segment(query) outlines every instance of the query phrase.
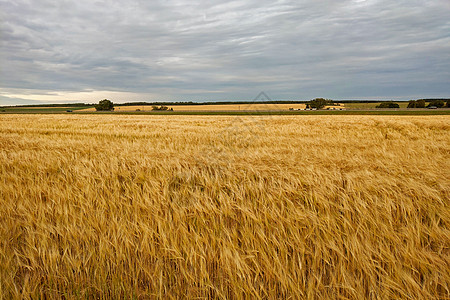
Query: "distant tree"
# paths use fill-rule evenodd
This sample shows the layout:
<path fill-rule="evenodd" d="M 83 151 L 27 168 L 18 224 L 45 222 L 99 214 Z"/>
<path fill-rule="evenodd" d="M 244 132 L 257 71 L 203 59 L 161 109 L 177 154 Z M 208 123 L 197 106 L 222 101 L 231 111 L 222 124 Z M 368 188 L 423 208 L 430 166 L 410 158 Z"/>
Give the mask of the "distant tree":
<path fill-rule="evenodd" d="M 112 111 L 114 110 L 114 106 L 113 102 L 107 99 L 100 100 L 98 104 L 94 106 L 97 111 Z"/>
<path fill-rule="evenodd" d="M 450 100 L 447 100 L 446 105 L 447 108 L 450 108 Z"/>
<path fill-rule="evenodd" d="M 424 101 L 426 100 L 420 99 L 416 101 L 416 106 L 414 107 L 419 108 L 425 108 L 426 106 L 426 102 Z"/>
<path fill-rule="evenodd" d="M 168 110 L 168 107 L 163 105 L 159 106 L 160 107 L 156 106 L 152 106 L 152 110 L 155 110 L 164 111 Z"/>
<path fill-rule="evenodd" d="M 445 103 L 443 100 L 434 100 L 430 102 L 427 106 L 427 107 L 434 106 L 438 108 L 440 108 L 444 107 Z"/>
<path fill-rule="evenodd" d="M 383 102 L 379 105 L 375 107 L 377 108 L 399 108 L 399 105 L 396 103 L 392 101 L 385 101 L 387 102 Z"/>
<path fill-rule="evenodd" d="M 333 105 L 334 103 L 333 101 L 329 99 L 320 98 L 316 98 L 314 99 L 309 101 L 310 106 L 311 108 L 315 108 L 320 109 L 327 105 Z"/>
<path fill-rule="evenodd" d="M 408 104 L 407 108 L 424 108 L 426 107 L 426 103 L 424 99 L 421 99 L 417 100 L 410 100 Z"/>
<path fill-rule="evenodd" d="M 414 100 L 410 100 L 408 104 L 407 108 L 416 108 L 416 101 Z"/>

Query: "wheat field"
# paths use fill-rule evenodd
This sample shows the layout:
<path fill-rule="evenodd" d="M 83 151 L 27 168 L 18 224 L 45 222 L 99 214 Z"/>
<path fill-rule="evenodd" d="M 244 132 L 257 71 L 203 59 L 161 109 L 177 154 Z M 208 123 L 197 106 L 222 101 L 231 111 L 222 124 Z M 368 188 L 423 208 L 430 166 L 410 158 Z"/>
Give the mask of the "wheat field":
<path fill-rule="evenodd" d="M 450 202 L 450 116 L 198 116 L 90 115 L 5 115 L 0 115 L 0 299 L 46 298 L 233 299 L 449 299 L 450 295 Z"/>

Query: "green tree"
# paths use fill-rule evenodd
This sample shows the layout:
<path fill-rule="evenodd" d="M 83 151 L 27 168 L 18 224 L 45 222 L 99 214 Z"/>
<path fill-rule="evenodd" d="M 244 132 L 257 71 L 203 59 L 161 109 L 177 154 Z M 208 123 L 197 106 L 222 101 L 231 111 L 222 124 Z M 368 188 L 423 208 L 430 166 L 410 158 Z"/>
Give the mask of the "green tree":
<path fill-rule="evenodd" d="M 385 101 L 387 102 L 383 102 L 379 105 L 375 107 L 377 108 L 399 108 L 399 104 L 396 103 L 392 101 Z"/>
<path fill-rule="evenodd" d="M 434 100 L 430 102 L 427 107 L 434 106 L 438 108 L 440 108 L 444 107 L 445 103 L 443 100 Z"/>
<path fill-rule="evenodd" d="M 450 108 L 450 100 L 447 100 L 446 105 L 447 108 Z"/>
<path fill-rule="evenodd" d="M 163 105 L 159 106 L 160 107 L 156 106 L 152 106 L 152 110 L 155 110 L 164 111 L 168 110 L 168 107 Z"/>
<path fill-rule="evenodd" d="M 327 105 L 333 105 L 334 103 L 333 101 L 329 99 L 320 98 L 316 98 L 314 99 L 309 101 L 310 106 L 311 108 L 315 108 L 320 109 Z"/>
<path fill-rule="evenodd" d="M 420 99 L 416 101 L 416 106 L 414 107 L 419 108 L 425 108 L 426 106 L 426 102 L 424 101 L 426 100 Z"/>
<path fill-rule="evenodd" d="M 100 100 L 98 104 L 94 106 L 97 111 L 112 111 L 114 110 L 114 106 L 113 102 L 107 99 Z"/>
<path fill-rule="evenodd" d="M 416 101 L 414 100 L 410 100 L 408 104 L 407 108 L 416 108 Z"/>
<path fill-rule="evenodd" d="M 421 99 L 417 100 L 410 100 L 408 104 L 407 108 L 424 108 L 426 107 L 426 103 L 424 99 Z"/>

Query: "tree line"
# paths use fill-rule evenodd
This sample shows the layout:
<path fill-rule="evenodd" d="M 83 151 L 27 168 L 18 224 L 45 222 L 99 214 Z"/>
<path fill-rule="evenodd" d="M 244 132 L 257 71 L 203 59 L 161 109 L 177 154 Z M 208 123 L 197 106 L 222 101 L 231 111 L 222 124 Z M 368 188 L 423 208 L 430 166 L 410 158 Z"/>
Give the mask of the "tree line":
<path fill-rule="evenodd" d="M 450 108 L 450 99 L 430 99 L 431 101 L 430 100 L 427 106 L 425 99 L 420 99 L 416 100 L 409 100 L 407 108 L 426 108 L 433 107 L 440 108 L 445 107 Z M 443 100 L 447 100 L 446 102 Z"/>
<path fill-rule="evenodd" d="M 439 108 L 446 107 L 450 108 L 450 99 L 420 99 L 416 100 L 409 100 L 407 108 L 425 108 L 434 107 Z M 327 106 L 331 106 L 340 105 L 339 103 L 335 103 L 335 101 L 330 99 L 320 98 L 316 98 L 303 103 L 306 103 L 308 109 L 309 108 L 321 109 Z M 107 99 L 104 99 L 94 106 L 97 111 L 114 111 L 114 106 L 113 102 Z M 400 108 L 399 104 L 393 101 L 385 101 L 376 106 L 376 108 Z M 167 106 L 161 103 L 160 106 L 153 104 L 153 110 L 168 110 Z M 185 104 L 200 105 L 199 103 L 187 102 L 178 102 L 175 104 L 170 103 L 170 105 L 176 105 Z M 117 104 L 115 106 L 128 105 L 139 103 L 142 105 L 146 105 L 146 102 L 135 102 L 137 103 Z M 213 104 L 219 104 L 224 103 L 231 104 L 235 102 L 233 102 L 207 102 Z M 281 103 L 286 101 L 269 101 L 263 103 Z M 240 104 L 247 103 L 254 103 L 252 102 L 236 102 Z M 288 103 L 295 103 L 293 101 Z M 301 103 L 298 100 L 297 103 Z"/>

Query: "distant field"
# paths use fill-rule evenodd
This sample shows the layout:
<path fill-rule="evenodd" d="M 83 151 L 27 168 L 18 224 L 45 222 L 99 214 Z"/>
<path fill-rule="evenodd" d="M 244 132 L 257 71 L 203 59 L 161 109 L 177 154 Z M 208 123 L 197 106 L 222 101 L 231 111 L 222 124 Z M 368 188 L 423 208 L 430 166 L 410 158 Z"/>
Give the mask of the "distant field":
<path fill-rule="evenodd" d="M 33 107 L 8 107 L 0 108 L 0 112 L 7 112 L 16 113 L 14 112 L 22 113 L 26 113 L 28 112 L 33 113 L 37 113 L 41 112 L 45 113 L 58 112 L 64 112 L 68 110 L 76 111 L 79 110 L 83 110 L 87 108 L 89 108 L 89 106 L 85 106 L 65 107 L 50 107 L 37 106 Z"/>
<path fill-rule="evenodd" d="M 34 106 L 30 107 L 18 107 L 14 109 L 22 109 L 20 108 L 33 110 L 37 109 L 37 110 L 41 109 L 45 110 L 50 109 L 55 109 L 66 110 L 72 108 L 70 107 L 55 107 L 47 106 L 49 107 L 41 106 L 32 107 Z M 80 109 L 79 107 L 78 109 Z"/>
<path fill-rule="evenodd" d="M 323 109 L 315 111 L 305 111 L 306 104 L 248 104 L 208 105 L 169 105 L 168 107 L 173 109 L 173 111 L 153 111 L 151 105 L 144 105 L 116 106 L 114 112 L 98 112 L 102 114 L 159 114 L 190 115 L 236 115 L 241 114 L 266 115 L 270 114 L 275 115 L 288 115 L 297 114 L 306 115 L 310 114 L 317 115 L 353 115 L 357 114 L 388 115 L 446 115 L 450 114 L 450 109 L 446 108 L 433 110 L 425 109 L 409 109 L 405 108 L 407 104 L 399 102 L 401 109 L 374 109 L 378 103 L 346 103 L 339 106 L 335 106 L 335 110 L 329 110 Z M 89 106 L 52 107 L 8 107 L 0 108 L 0 113 L 40 113 L 44 114 L 51 113 L 64 113 L 69 110 L 75 113 L 96 113 L 95 107 Z M 293 110 L 288 109 L 293 108 Z"/>
<path fill-rule="evenodd" d="M 289 108 L 299 109 L 299 108 L 303 109 L 307 106 L 304 104 L 245 104 L 241 105 L 233 104 L 228 105 L 182 105 L 166 106 L 170 109 L 171 108 L 175 111 L 185 112 L 196 111 L 202 112 L 211 111 L 211 112 L 218 111 L 224 112 L 231 111 L 270 111 L 289 110 Z M 116 106 L 114 111 L 121 112 L 132 112 L 137 110 L 144 111 L 152 111 L 152 106 L 148 105 L 146 106 Z M 95 108 L 90 108 L 81 111 L 95 111 Z"/>
<path fill-rule="evenodd" d="M 0 114 L 0 299 L 274 299 L 448 299 L 450 282 L 450 204 L 450 135 L 450 116 L 272 116 L 212 116 L 84 114 Z"/>

